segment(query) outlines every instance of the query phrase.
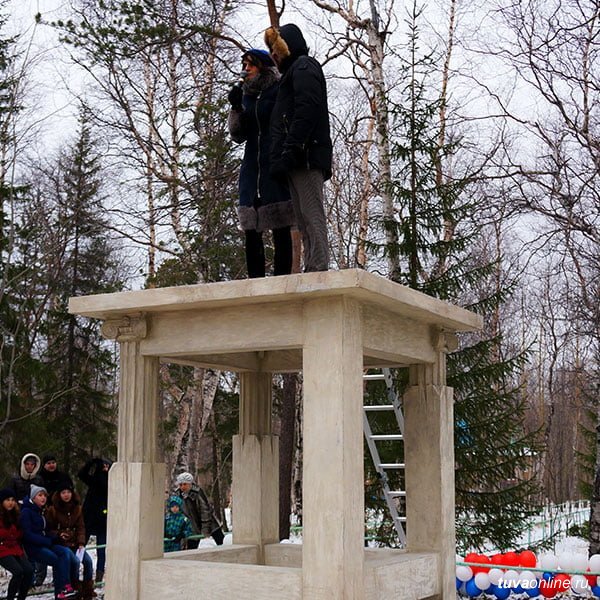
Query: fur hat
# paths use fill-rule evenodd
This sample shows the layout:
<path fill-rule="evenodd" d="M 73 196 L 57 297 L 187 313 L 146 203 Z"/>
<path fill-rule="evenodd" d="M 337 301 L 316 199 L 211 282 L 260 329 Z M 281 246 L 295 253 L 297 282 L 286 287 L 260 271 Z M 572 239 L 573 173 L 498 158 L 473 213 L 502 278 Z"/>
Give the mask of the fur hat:
<path fill-rule="evenodd" d="M 15 491 L 9 488 L 5 488 L 0 490 L 0 503 L 9 498 L 13 498 L 16 499 L 16 496 Z"/>
<path fill-rule="evenodd" d="M 29 496 L 32 501 L 39 493 L 44 493 L 48 495 L 46 488 L 32 484 L 30 490 Z"/>
<path fill-rule="evenodd" d="M 176 479 L 176 484 L 178 485 L 182 483 L 193 483 L 194 479 L 191 473 L 187 472 L 183 472 L 178 475 Z"/>
<path fill-rule="evenodd" d="M 265 43 L 278 62 L 280 63 L 290 56 L 294 57 L 307 54 L 308 50 L 307 44 L 299 27 L 294 24 L 286 24 L 278 29 L 274 27 L 269 27 L 265 32 L 264 37 Z"/>
<path fill-rule="evenodd" d="M 278 29 L 274 27 L 270 27 L 265 30 L 264 40 L 272 55 L 276 55 L 281 60 L 282 60 L 290 55 L 290 51 L 288 46 L 284 39 L 281 37 Z"/>

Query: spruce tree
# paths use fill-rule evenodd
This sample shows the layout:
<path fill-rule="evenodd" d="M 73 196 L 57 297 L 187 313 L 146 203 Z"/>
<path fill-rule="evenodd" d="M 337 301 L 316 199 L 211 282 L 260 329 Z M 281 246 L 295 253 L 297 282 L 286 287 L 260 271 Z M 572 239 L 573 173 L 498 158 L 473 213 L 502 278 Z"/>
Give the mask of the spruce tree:
<path fill-rule="evenodd" d="M 41 219 L 35 219 L 28 207 L 32 193 L 29 187 L 15 179 L 16 163 L 16 149 L 15 124 L 21 110 L 18 93 L 20 80 L 15 74 L 15 39 L 4 36 L 0 34 L 0 303 L 0 449 L 4 458 L 0 467 L 0 481 L 13 474 L 24 451 L 32 451 L 31 447 L 24 449 L 30 439 L 27 433 L 39 418 L 36 391 L 45 374 L 44 366 L 35 348 L 36 337 L 39 330 L 36 296 L 40 288 L 40 277 L 36 268 L 40 255 L 36 241 L 41 225 Z M 4 26 L 6 18 L 0 15 L 0 32 Z"/>
<path fill-rule="evenodd" d="M 97 144 L 92 135 L 88 114 L 82 109 L 76 139 L 61 154 L 51 176 L 51 232 L 45 242 L 51 245 L 46 255 L 60 267 L 54 270 L 48 263 L 48 295 L 44 334 L 46 346 L 44 359 L 51 376 L 47 379 L 44 391 L 47 398 L 57 398 L 48 406 L 46 423 L 52 451 L 60 454 L 62 467 L 76 469 L 91 455 L 102 453 L 114 454 L 116 410 L 112 377 L 116 366 L 113 348 L 100 337 L 99 323 L 68 314 L 69 297 L 116 291 L 121 285 L 119 278 L 119 255 L 109 233 L 108 220 L 104 206 L 103 175 Z"/>
<path fill-rule="evenodd" d="M 481 221 L 485 199 L 475 187 L 469 174 L 440 177 L 443 164 L 451 159 L 457 164 L 461 152 L 460 139 L 447 144 L 440 136 L 439 114 L 444 100 L 431 91 L 435 88 L 427 77 L 434 72 L 435 55 L 422 53 L 419 48 L 419 10 L 414 4 L 409 20 L 409 37 L 405 61 L 406 84 L 392 111 L 391 144 L 394 160 L 394 175 L 391 184 L 397 218 L 382 224 L 384 228 L 394 227 L 398 229 L 400 263 L 397 268 L 398 282 L 443 300 L 459 304 L 483 315 L 485 324 L 483 332 L 463 337 L 460 350 L 448 357 L 448 385 L 454 388 L 455 414 L 456 508 L 457 541 L 459 549 L 480 548 L 490 543 L 501 549 L 509 548 L 518 537 L 532 511 L 533 482 L 518 479 L 520 470 L 525 468 L 535 440 L 525 434 L 523 426 L 524 401 L 518 385 L 519 373 L 526 359 L 525 354 L 508 346 L 503 337 L 503 327 L 498 315 L 515 282 L 499 283 L 504 276 L 501 255 L 489 255 L 482 241 L 489 232 Z M 396 253 L 383 245 L 380 250 L 391 257 Z M 400 390 L 405 384 L 405 374 L 398 377 Z"/>

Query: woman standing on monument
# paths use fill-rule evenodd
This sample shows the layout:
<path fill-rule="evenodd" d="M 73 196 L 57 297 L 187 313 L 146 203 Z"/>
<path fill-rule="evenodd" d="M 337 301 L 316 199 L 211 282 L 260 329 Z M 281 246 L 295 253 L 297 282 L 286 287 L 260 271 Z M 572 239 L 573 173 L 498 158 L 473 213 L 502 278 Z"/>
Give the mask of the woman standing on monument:
<path fill-rule="evenodd" d="M 270 175 L 269 155 L 271 143 L 270 120 L 278 90 L 280 75 L 267 51 L 258 49 L 248 49 L 242 56 L 242 78 L 232 88 L 228 96 L 231 107 L 228 119 L 229 130 L 233 141 L 246 144 L 239 177 L 239 200 L 238 213 L 239 223 L 245 234 L 245 246 L 248 277 L 265 277 L 265 253 L 263 239 L 263 231 L 272 230 L 274 250 L 274 275 L 290 274 L 292 267 L 292 248 L 291 227 L 294 223 L 294 214 L 289 191 L 285 182 L 273 179 Z"/>

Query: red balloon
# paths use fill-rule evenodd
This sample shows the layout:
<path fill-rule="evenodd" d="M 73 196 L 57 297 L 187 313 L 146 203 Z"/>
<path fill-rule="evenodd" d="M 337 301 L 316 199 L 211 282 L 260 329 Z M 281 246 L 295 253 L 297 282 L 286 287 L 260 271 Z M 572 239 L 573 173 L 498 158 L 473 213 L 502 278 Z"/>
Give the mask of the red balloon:
<path fill-rule="evenodd" d="M 481 554 L 479 557 L 479 562 L 484 564 L 491 565 L 491 558 L 486 555 Z M 485 573 L 489 572 L 490 568 L 491 567 L 481 567 L 480 570 Z"/>
<path fill-rule="evenodd" d="M 498 554 L 492 555 L 490 561 L 491 559 L 491 564 L 496 565 L 500 565 L 498 566 L 504 565 L 504 558 L 503 554 L 499 553 Z"/>
<path fill-rule="evenodd" d="M 535 568 L 537 563 L 536 555 L 532 551 L 526 550 L 519 553 L 519 565 L 523 567 L 531 568 Z"/>
<path fill-rule="evenodd" d="M 515 567 L 519 565 L 519 556 L 517 553 L 513 552 L 508 552 L 504 554 L 504 563 L 506 566 L 510 566 Z"/>
<path fill-rule="evenodd" d="M 585 575 L 585 577 L 587 580 L 590 587 L 598 585 L 597 584 L 597 576 L 593 575 Z M 586 571 L 590 571 L 589 567 Z"/>
<path fill-rule="evenodd" d="M 474 552 L 471 552 L 466 555 L 464 561 L 466 563 L 479 563 L 480 561 L 480 555 Z M 481 570 L 477 567 L 471 566 L 472 571 L 474 575 L 480 571 Z"/>
<path fill-rule="evenodd" d="M 552 584 L 553 580 L 547 581 L 542 579 L 539 583 L 539 590 L 542 595 L 546 598 L 553 598 L 556 596 L 557 592 Z"/>
<path fill-rule="evenodd" d="M 569 591 L 571 582 L 571 575 L 564 573 L 558 573 L 551 581 L 554 585 L 556 592 L 562 592 Z"/>

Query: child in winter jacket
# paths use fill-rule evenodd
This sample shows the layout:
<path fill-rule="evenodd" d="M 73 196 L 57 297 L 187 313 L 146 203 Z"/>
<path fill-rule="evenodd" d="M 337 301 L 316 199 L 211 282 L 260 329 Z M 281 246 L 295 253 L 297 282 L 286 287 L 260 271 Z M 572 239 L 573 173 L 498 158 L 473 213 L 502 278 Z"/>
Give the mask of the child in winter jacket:
<path fill-rule="evenodd" d="M 23 533 L 18 523 L 19 517 L 19 510 L 14 491 L 10 489 L 1 489 L 0 494 L 0 566 L 7 570 L 12 576 L 7 589 L 6 600 L 25 600 L 33 578 L 33 568 L 26 557 L 21 544 Z"/>
<path fill-rule="evenodd" d="M 43 511 L 47 501 L 47 491 L 43 487 L 32 485 L 29 496 L 24 499 L 19 522 L 23 532 L 24 548 L 30 560 L 52 566 L 56 600 L 64 600 L 73 598 L 77 595 L 70 582 L 70 574 L 73 568 L 78 568 L 78 561 L 69 549 L 61 545 L 57 536 L 53 535 L 47 531 L 47 526 Z"/>
<path fill-rule="evenodd" d="M 81 560 L 83 567 L 83 582 L 79 583 L 79 561 L 75 570 L 71 564 L 72 571 L 70 577 L 76 590 L 80 591 L 80 600 L 90 600 L 95 597 L 93 577 L 93 563 L 91 557 L 85 550 L 86 533 L 84 523 L 82 508 L 79 496 L 74 490 L 72 485 L 65 481 L 59 486 L 59 490 L 54 493 L 51 506 L 47 510 L 46 515 L 47 525 L 51 532 L 57 536 L 60 544 L 66 546 L 76 557 L 78 549 L 82 555 Z"/>
<path fill-rule="evenodd" d="M 181 550 L 185 543 L 185 539 L 193 534 L 190 521 L 182 512 L 183 500 L 178 496 L 171 496 L 168 501 L 167 511 L 165 515 L 164 530 L 164 552 L 171 552 Z"/>

